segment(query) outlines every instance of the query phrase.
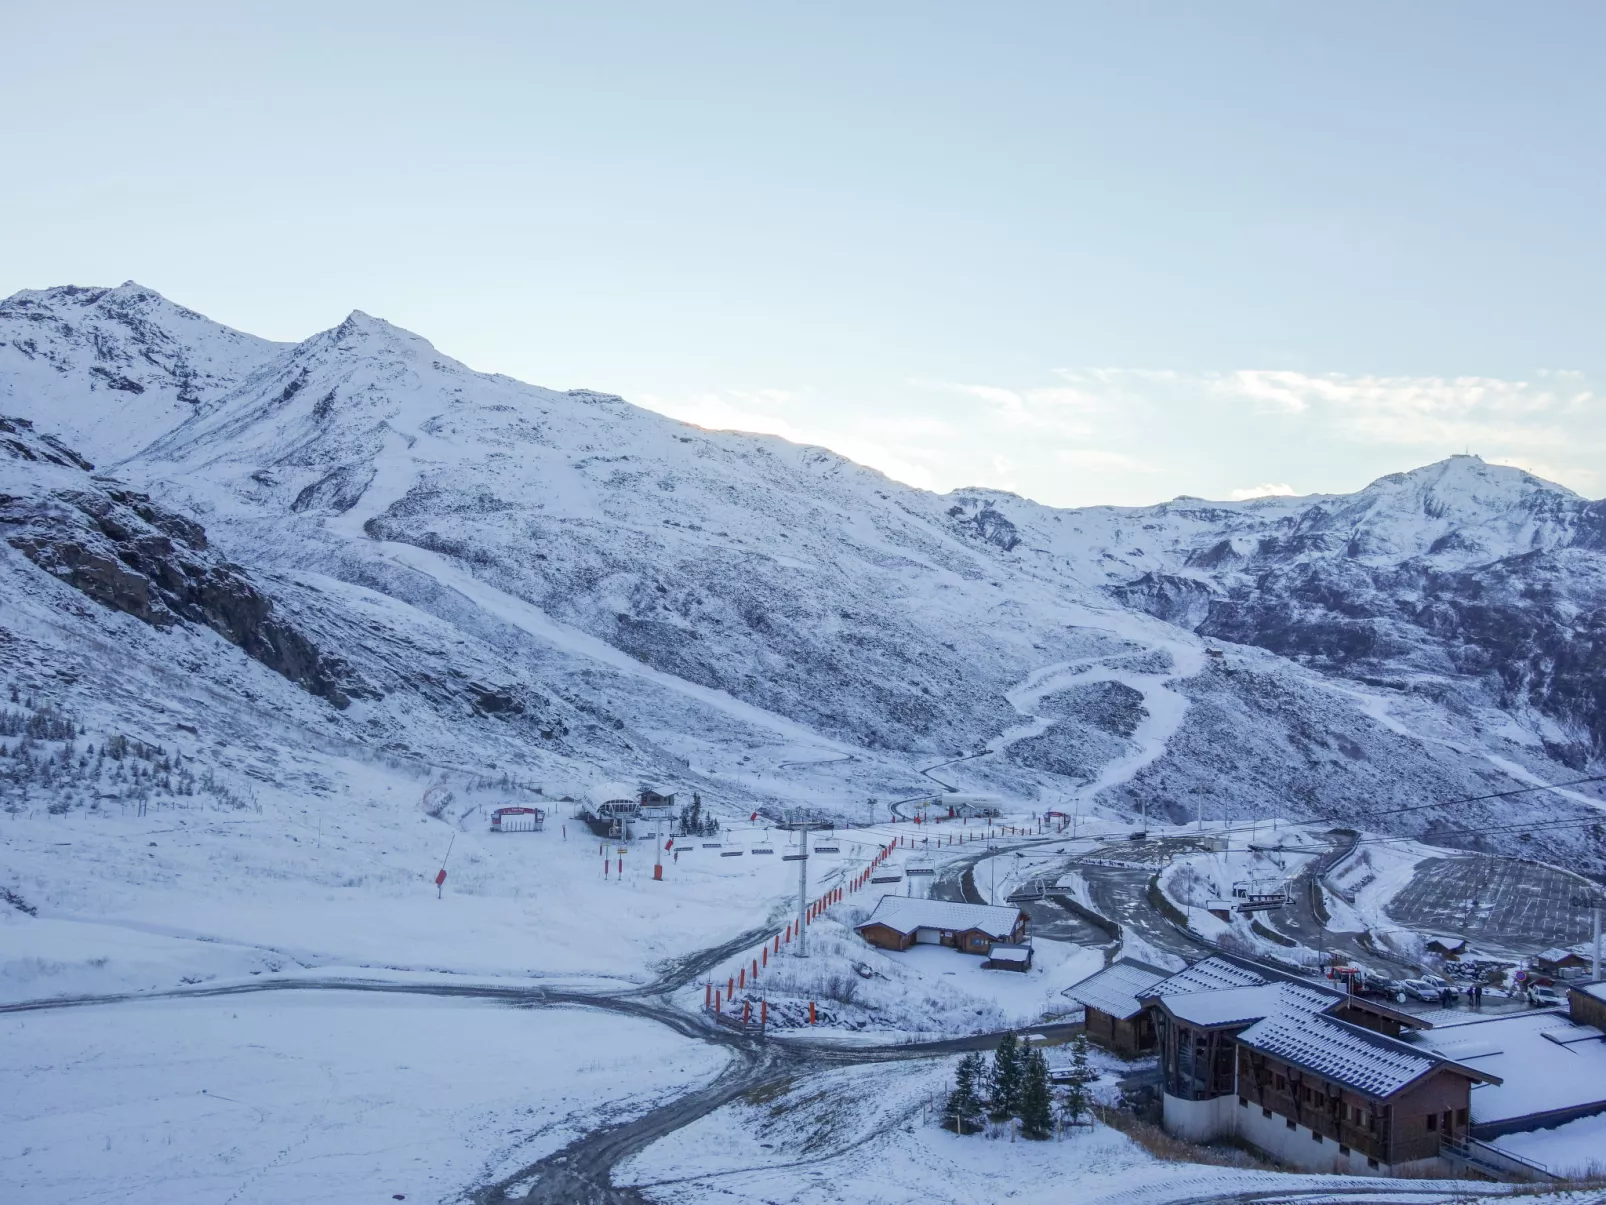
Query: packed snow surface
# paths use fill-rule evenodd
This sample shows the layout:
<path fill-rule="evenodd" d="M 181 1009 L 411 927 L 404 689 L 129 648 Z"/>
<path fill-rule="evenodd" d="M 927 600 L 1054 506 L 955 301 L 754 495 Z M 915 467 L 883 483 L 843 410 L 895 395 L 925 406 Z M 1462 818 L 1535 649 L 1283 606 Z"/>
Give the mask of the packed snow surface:
<path fill-rule="evenodd" d="M 631 1115 L 714 1076 L 726 1057 L 706 1044 L 674 1038 L 650 1021 L 573 1009 L 514 1009 L 481 1002 L 355 992 L 274 991 L 245 996 L 140 1002 L 0 1016 L 0 1077 L 11 1087 L 0 1100 L 0 1178 L 8 1202 L 45 1205 L 114 1201 L 131 1205 L 198 1205 L 220 1201 L 343 1205 L 401 1194 L 424 1201 L 452 1200 L 465 1185 L 513 1173 L 572 1139 L 582 1128 Z"/>

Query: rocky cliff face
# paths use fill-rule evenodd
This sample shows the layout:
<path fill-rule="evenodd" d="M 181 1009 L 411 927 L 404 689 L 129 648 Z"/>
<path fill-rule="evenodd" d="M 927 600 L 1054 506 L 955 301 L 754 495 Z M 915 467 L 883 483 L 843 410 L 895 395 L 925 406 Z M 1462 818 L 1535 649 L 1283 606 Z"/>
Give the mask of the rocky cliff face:
<path fill-rule="evenodd" d="M 273 602 L 241 567 L 223 560 L 210 548 L 202 526 L 106 479 L 89 477 L 90 464 L 57 440 L 37 435 L 28 421 L 0 415 L 0 454 L 10 458 L 13 470 L 0 478 L 8 490 L 0 494 L 0 537 L 35 564 L 103 606 L 126 613 L 158 629 L 182 623 L 204 624 L 258 661 L 336 707 L 347 708 L 353 695 L 370 693 L 339 658 L 321 650 L 277 613 Z"/>

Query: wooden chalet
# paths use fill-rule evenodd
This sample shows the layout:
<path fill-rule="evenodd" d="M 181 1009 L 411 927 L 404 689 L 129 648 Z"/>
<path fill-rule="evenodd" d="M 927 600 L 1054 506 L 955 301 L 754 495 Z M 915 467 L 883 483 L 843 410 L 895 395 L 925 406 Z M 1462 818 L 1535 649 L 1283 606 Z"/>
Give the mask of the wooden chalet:
<path fill-rule="evenodd" d="M 1154 1051 L 1157 1041 L 1154 1020 L 1146 1006 L 1136 997 L 1138 993 L 1169 977 L 1171 972 L 1131 959 L 1121 959 L 1070 989 L 1067 994 L 1083 1006 L 1085 1015 L 1085 1031 L 1089 1040 L 1126 1058 L 1132 1058 Z"/>
<path fill-rule="evenodd" d="M 887 895 L 882 897 L 868 920 L 857 928 L 857 933 L 870 944 L 886 949 L 902 951 L 916 944 L 933 944 L 947 946 L 968 953 L 989 956 L 995 944 L 1018 946 L 1025 942 L 1028 920 L 1025 913 L 1016 908 Z"/>
<path fill-rule="evenodd" d="M 1031 969 L 1032 963 L 1033 947 L 1028 943 L 1018 944 L 994 942 L 989 951 L 987 958 L 982 965 L 984 969 L 1006 970 L 1020 972 L 1026 972 Z"/>
<path fill-rule="evenodd" d="M 1309 1170 L 1380 1174 L 1441 1170 L 1440 1147 L 1468 1136 L 1471 1087 L 1477 1083 L 1500 1083 L 1499 1078 L 1400 1039 L 1405 1028 L 1426 1027 L 1425 1022 L 1378 1002 L 1349 995 L 1246 960 L 1216 956 L 1137 992 L 1155 1021 L 1163 1084 L 1163 1121 L 1167 1131 L 1195 1142 L 1233 1137 L 1256 1146 L 1282 1163 Z"/>
<path fill-rule="evenodd" d="M 1558 947 L 1545 950 L 1533 958 L 1533 968 L 1542 976 L 1552 978 L 1575 978 L 1588 974 L 1592 961 L 1575 948 Z"/>
<path fill-rule="evenodd" d="M 1568 992 L 1569 1018 L 1576 1024 L 1587 1025 L 1606 1030 L 1606 981 L 1571 985 Z"/>

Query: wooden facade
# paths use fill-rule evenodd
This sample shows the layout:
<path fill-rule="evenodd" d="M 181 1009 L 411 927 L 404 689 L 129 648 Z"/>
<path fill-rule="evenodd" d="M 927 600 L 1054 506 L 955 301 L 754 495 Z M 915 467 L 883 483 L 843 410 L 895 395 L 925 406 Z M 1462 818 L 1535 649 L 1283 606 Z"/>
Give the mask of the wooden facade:
<path fill-rule="evenodd" d="M 1241 1021 L 1230 1026 L 1204 1027 L 1182 1021 L 1173 1016 L 1161 1001 L 1152 1011 L 1165 1093 L 1184 1101 L 1209 1100 L 1233 1094 L 1235 1090 L 1235 1036 L 1254 1021 Z"/>
<path fill-rule="evenodd" d="M 1570 1017 L 1575 1023 L 1589 1025 L 1606 1031 L 1606 985 L 1571 986 L 1568 995 Z M 1585 987 L 1595 987 L 1594 991 L 1585 990 Z"/>
<path fill-rule="evenodd" d="M 1133 1058 L 1155 1051 L 1157 1044 L 1157 1035 L 1154 1020 L 1146 1009 L 1131 1017 L 1118 1017 L 1092 1006 L 1084 1006 L 1085 1018 L 1085 1031 L 1089 1040 L 1126 1058 Z"/>
<path fill-rule="evenodd" d="M 1335 1143 L 1339 1153 L 1360 1152 L 1372 1167 L 1401 1165 L 1439 1156 L 1442 1142 L 1464 1140 L 1470 1131 L 1470 1079 L 1453 1067 L 1440 1066 L 1388 1097 L 1373 1097 L 1348 1085 L 1245 1047 L 1238 1047 L 1237 1086 L 1240 1107 L 1261 1109 L 1265 1117 L 1279 1116 L 1290 1129 L 1303 1127 L 1311 1132 L 1311 1140 Z"/>
<path fill-rule="evenodd" d="M 857 931 L 866 942 L 880 948 L 898 951 L 906 950 L 914 944 L 914 932 L 902 933 L 886 925 L 878 923 L 869 923 L 859 927 Z"/>
<path fill-rule="evenodd" d="M 1164 1123 L 1168 1132 L 1195 1142 L 1232 1138 L 1252 1144 L 1287 1166 L 1322 1172 L 1394 1174 L 1434 1170 L 1444 1143 L 1460 1143 L 1472 1136 L 1470 1114 L 1472 1084 L 1501 1082 L 1499 1078 L 1399 1041 L 1401 1029 L 1423 1022 L 1390 1006 L 1304 983 L 1269 968 L 1263 984 L 1233 983 L 1250 965 L 1218 957 L 1138 994 L 1154 1024 L 1164 1096 Z M 1090 1008 L 1088 1025 L 1116 1037 L 1110 1019 Z M 1179 981 L 1175 993 L 1163 990 L 1171 981 Z"/>

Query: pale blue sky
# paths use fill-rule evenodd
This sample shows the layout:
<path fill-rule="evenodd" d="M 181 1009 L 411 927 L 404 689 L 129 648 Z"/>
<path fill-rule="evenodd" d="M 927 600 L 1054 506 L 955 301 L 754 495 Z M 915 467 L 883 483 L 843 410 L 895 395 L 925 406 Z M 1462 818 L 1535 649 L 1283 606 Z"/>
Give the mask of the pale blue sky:
<path fill-rule="evenodd" d="M 300 339 L 358 307 L 415 330 L 471 365 L 558 387 L 605 388 L 680 417 L 818 441 L 922 486 L 994 485 L 1059 504 L 1152 502 L 1183 492 L 1221 497 L 1265 484 L 1334 491 L 1465 448 L 1533 468 L 1596 497 L 1606 492 L 1602 289 L 1606 287 L 1606 9 L 1597 4 L 745 4 L 57 3 L 9 10 L 0 56 L 7 97 L 0 139 L 0 290 L 135 279 L 220 320 L 273 338 Z"/>

